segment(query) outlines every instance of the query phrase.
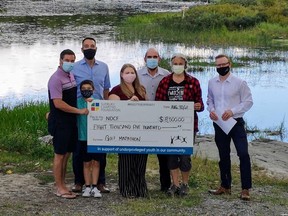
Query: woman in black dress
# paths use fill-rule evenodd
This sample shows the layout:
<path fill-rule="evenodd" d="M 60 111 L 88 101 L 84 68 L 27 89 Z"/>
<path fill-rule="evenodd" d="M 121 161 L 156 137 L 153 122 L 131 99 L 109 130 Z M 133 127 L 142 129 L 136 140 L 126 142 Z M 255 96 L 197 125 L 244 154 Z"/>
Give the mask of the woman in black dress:
<path fill-rule="evenodd" d="M 122 196 L 130 198 L 139 197 L 146 197 L 148 193 L 145 177 L 147 159 L 148 155 L 146 154 L 119 154 L 119 158 L 118 163 L 119 186 L 120 192 Z M 146 93 L 145 88 L 141 85 L 137 74 L 136 69 L 133 65 L 129 64 L 124 64 L 121 69 L 120 74 L 120 84 L 114 87 L 109 93 L 109 100 L 126 100 L 137 101 L 146 99 Z"/>

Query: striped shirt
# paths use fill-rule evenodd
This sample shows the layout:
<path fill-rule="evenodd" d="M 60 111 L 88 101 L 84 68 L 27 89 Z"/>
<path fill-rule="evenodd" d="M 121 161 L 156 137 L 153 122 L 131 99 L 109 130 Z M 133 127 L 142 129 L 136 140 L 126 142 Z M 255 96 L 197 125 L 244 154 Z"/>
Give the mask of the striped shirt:
<path fill-rule="evenodd" d="M 62 67 L 58 67 L 57 71 L 51 76 L 48 82 L 48 93 L 49 99 L 50 113 L 50 117 L 52 117 L 56 120 L 61 121 L 61 119 L 65 121 L 71 121 L 76 122 L 76 115 L 74 114 L 65 112 L 58 109 L 54 106 L 53 99 L 61 99 L 69 105 L 75 107 L 77 106 L 77 99 L 76 95 L 77 89 L 76 82 L 74 78 L 73 74 L 64 72 L 61 68 Z"/>

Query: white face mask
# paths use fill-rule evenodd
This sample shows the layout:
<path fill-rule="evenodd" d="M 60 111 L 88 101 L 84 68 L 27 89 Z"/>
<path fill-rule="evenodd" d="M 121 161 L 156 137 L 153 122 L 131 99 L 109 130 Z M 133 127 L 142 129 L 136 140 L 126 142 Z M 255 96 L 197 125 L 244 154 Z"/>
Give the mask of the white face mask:
<path fill-rule="evenodd" d="M 122 77 L 125 82 L 129 84 L 132 84 L 136 78 L 136 74 L 134 73 L 135 74 L 128 73 L 130 74 L 123 74 Z"/>
<path fill-rule="evenodd" d="M 180 74 L 184 72 L 185 68 L 185 66 L 183 65 L 172 65 L 172 72 L 176 74 Z"/>

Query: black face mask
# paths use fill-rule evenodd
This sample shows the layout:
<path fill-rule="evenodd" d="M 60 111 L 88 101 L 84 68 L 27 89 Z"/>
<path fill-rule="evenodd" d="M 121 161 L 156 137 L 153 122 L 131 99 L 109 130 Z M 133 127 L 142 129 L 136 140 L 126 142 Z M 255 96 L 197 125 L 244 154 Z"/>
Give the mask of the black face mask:
<path fill-rule="evenodd" d="M 93 94 L 93 90 L 82 90 L 80 91 L 82 96 L 85 98 L 90 98 Z"/>
<path fill-rule="evenodd" d="M 228 66 L 226 67 L 216 68 L 216 69 L 219 74 L 219 75 L 224 76 L 230 71 L 230 67 Z"/>
<path fill-rule="evenodd" d="M 95 57 L 96 51 L 96 49 L 85 49 L 87 50 L 83 50 L 83 53 L 86 59 L 91 60 Z"/>

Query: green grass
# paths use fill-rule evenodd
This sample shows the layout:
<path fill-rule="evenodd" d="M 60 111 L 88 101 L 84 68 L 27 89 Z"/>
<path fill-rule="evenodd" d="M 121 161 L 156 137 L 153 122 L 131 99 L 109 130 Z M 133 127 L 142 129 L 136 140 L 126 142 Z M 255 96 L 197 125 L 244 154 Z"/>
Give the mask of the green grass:
<path fill-rule="evenodd" d="M 259 63 L 268 62 L 285 61 L 285 59 L 286 58 L 273 55 L 268 55 L 264 57 L 259 57 L 255 55 L 256 56 L 246 56 L 236 57 L 232 59 L 233 68 L 248 66 L 252 62 Z M 204 72 L 206 67 L 215 67 L 215 63 L 214 60 L 209 61 L 205 61 L 200 58 L 202 57 L 197 57 L 190 58 L 192 57 L 187 57 L 188 64 L 188 68 L 187 71 L 190 72 Z M 160 62 L 159 66 L 169 70 L 171 69 L 170 63 L 171 59 L 167 58 L 162 58 Z"/>
<path fill-rule="evenodd" d="M 19 105 L 11 109 L 8 107 L 3 107 L 0 111 L 0 153 L 1 157 L 0 164 L 6 168 L 3 164 L 10 163 L 14 170 L 12 170 L 20 173 L 36 170 L 46 169 L 50 164 L 45 161 L 50 161 L 50 160 L 53 155 L 53 149 L 51 145 L 42 144 L 38 139 L 40 136 L 47 135 L 47 123 L 45 119 L 45 114 L 48 110 L 48 104 L 40 102 L 38 103 L 32 103 L 28 102 Z"/>
<path fill-rule="evenodd" d="M 183 199 L 176 197 L 174 198 L 168 197 L 164 194 L 158 191 L 160 186 L 159 185 L 157 159 L 156 155 L 149 155 L 148 161 L 146 178 L 147 182 L 154 185 L 149 185 L 150 191 L 149 189 L 150 194 L 149 198 L 145 199 L 130 200 L 128 199 L 120 205 L 112 205 L 111 207 L 117 215 L 134 215 L 136 211 L 138 215 L 167 215 L 171 214 L 171 209 L 175 212 L 179 212 L 179 215 L 193 215 L 193 212 L 188 210 L 192 207 L 199 206 L 208 194 L 208 189 L 212 188 L 216 188 L 220 185 L 219 178 L 219 173 L 218 162 L 199 158 L 196 153 L 192 158 L 192 164 L 193 164 L 189 182 L 190 192 L 188 196 Z M 260 193 L 254 196 L 254 192 L 252 192 L 253 202 L 265 203 L 267 206 L 272 205 L 279 205 L 288 207 L 287 192 L 286 188 L 288 183 L 288 179 L 279 179 L 267 176 L 265 170 L 254 165 L 252 168 L 253 182 L 253 186 L 256 190 L 259 188 L 265 188 L 266 193 Z M 221 199 L 225 202 L 227 202 L 239 199 L 239 194 L 241 190 L 240 181 L 239 166 L 233 164 L 232 168 L 233 184 L 232 196 L 225 196 L 217 197 L 217 199 Z M 113 170 L 117 170 L 117 167 L 112 167 L 111 164 L 116 164 L 110 162 L 112 158 L 110 156 L 108 163 Z M 151 173 L 152 169 L 157 172 Z M 112 159 L 115 163 L 115 158 Z"/>
<path fill-rule="evenodd" d="M 276 43 L 272 44 L 273 37 L 270 32 L 268 32 L 266 27 L 261 29 L 262 24 L 258 26 L 253 29 L 249 29 L 240 31 L 230 31 L 224 27 L 217 29 L 209 29 L 196 32 L 192 32 L 188 29 L 175 29 L 164 26 L 160 26 L 153 23 L 133 25 L 134 24 L 130 23 L 126 25 L 118 28 L 117 31 L 120 33 L 116 36 L 118 40 L 128 41 L 132 41 L 153 42 L 180 43 L 184 44 L 200 46 L 222 46 L 226 47 L 231 46 L 244 46 L 253 47 L 266 46 L 277 45 Z M 285 33 L 285 39 L 287 36 L 287 28 L 282 28 L 278 31 Z M 278 26 L 274 24 L 270 24 L 271 28 L 272 27 Z M 150 16 L 148 15 L 141 15 L 144 16 Z"/>
<path fill-rule="evenodd" d="M 37 137 L 47 134 L 47 123 L 44 117 L 49 108 L 46 103 L 26 103 L 11 109 L 3 107 L 0 111 L 0 131 L 1 135 L 0 160 L 0 173 L 6 174 L 8 170 L 14 173 L 23 173 L 34 172 L 36 177 L 40 180 L 40 184 L 44 185 L 54 181 L 52 173 L 53 150 L 51 145 L 44 145 L 39 143 Z M 158 161 L 156 155 L 149 155 L 146 174 L 146 178 L 149 190 L 149 197 L 144 199 L 129 199 L 121 201 L 121 205 L 112 203 L 110 208 L 112 208 L 116 215 L 134 215 L 136 211 L 138 215 L 169 215 L 171 208 L 181 215 L 194 215 L 189 209 L 202 203 L 207 195 L 208 189 L 219 187 L 219 173 L 218 162 L 197 157 L 197 151 L 192 158 L 192 169 L 189 182 L 190 190 L 191 191 L 185 199 L 168 197 L 159 191 L 160 187 L 158 169 Z M 254 188 L 265 188 L 265 193 L 257 194 L 252 200 L 263 203 L 268 206 L 271 205 L 279 205 L 288 207 L 287 194 L 287 189 L 288 179 L 279 179 L 267 175 L 265 170 L 254 165 L 252 170 Z M 118 179 L 117 172 L 118 159 L 117 154 L 108 154 L 107 159 L 106 176 L 110 183 L 117 184 Z M 239 166 L 233 164 L 232 168 L 233 184 L 233 192 L 231 196 L 222 196 L 218 199 L 228 202 L 239 198 L 239 193 L 241 188 L 240 181 Z M 73 181 L 73 174 L 70 157 L 67 173 L 68 181 Z M 31 123 L 27 127 L 27 120 Z M 17 136 L 13 136 L 18 129 Z M 7 139 L 7 137 L 15 137 L 12 139 Z M 14 143 L 19 143 L 16 147 Z"/>

